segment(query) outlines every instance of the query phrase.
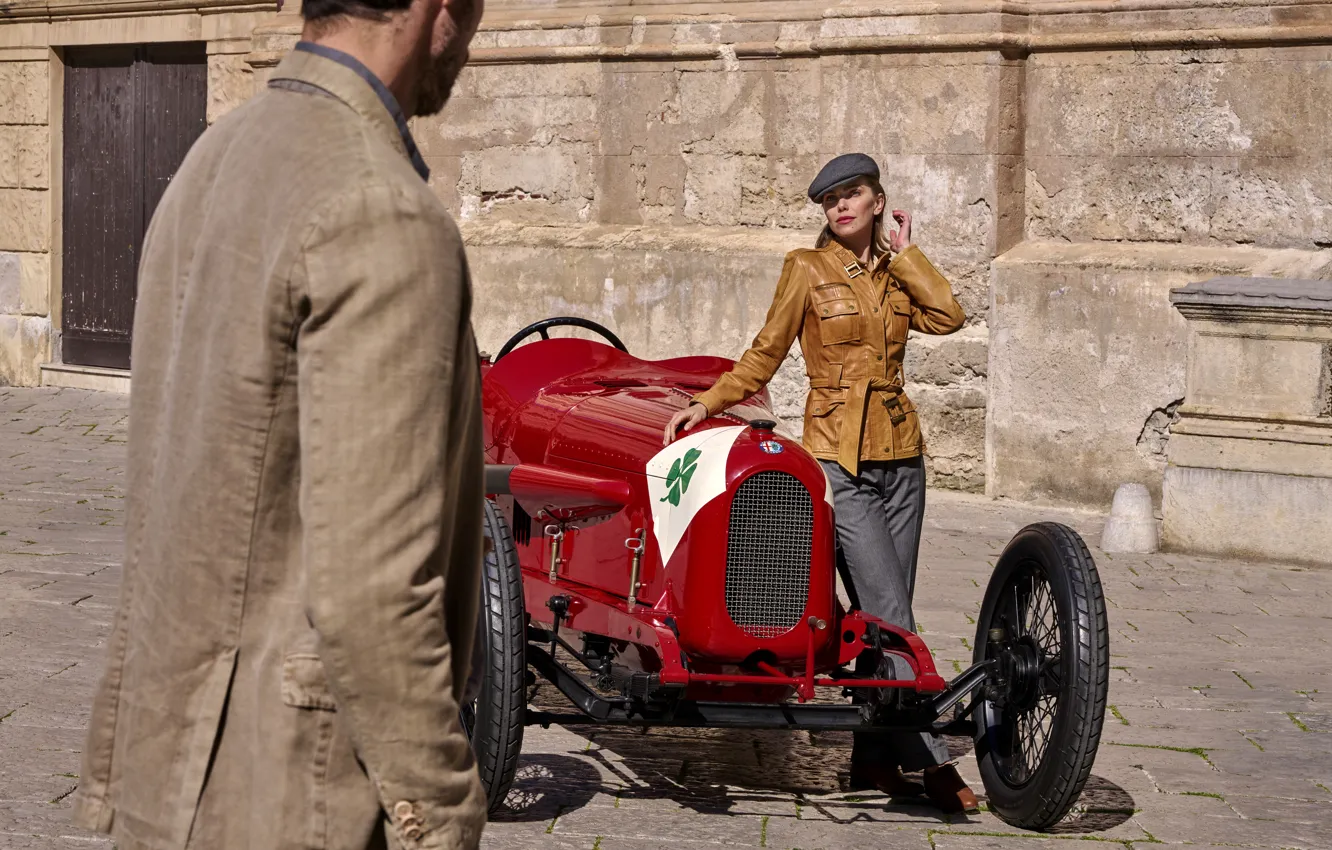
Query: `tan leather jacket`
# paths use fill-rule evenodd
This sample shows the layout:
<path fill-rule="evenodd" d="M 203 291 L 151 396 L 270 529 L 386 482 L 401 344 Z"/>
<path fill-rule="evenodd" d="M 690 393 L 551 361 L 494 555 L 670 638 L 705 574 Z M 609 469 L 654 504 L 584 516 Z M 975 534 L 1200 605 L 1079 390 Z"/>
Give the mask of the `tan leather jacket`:
<path fill-rule="evenodd" d="M 902 459 L 918 456 L 924 449 L 916 410 L 903 391 L 903 358 L 909 329 L 931 334 L 951 334 L 963 326 L 965 316 L 947 281 L 914 244 L 890 259 L 881 255 L 867 270 L 848 250 L 835 241 L 820 249 L 801 249 L 788 253 L 765 325 L 739 361 L 708 390 L 693 397 L 713 415 L 756 394 L 772 378 L 798 335 L 810 381 L 804 417 L 803 445 L 818 458 L 837 461 L 853 475 L 857 473 L 859 462 Z"/>

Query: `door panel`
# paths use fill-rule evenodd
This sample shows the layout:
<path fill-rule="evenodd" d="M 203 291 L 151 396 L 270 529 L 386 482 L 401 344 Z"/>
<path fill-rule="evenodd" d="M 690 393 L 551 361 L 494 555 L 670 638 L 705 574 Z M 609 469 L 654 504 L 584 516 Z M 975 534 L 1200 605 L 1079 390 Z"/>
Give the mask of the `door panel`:
<path fill-rule="evenodd" d="M 63 284 L 62 346 L 64 363 L 128 369 L 139 256 L 147 224 L 169 180 L 205 126 L 207 87 L 206 55 L 203 43 L 142 46 L 71 48 L 66 52 L 63 163 Z"/>
<path fill-rule="evenodd" d="M 141 234 L 145 232 L 152 215 L 169 182 L 190 148 L 206 127 L 207 69 L 204 44 L 149 45 L 139 62 L 143 123 L 142 141 L 143 194 Z"/>
<path fill-rule="evenodd" d="M 63 272 L 62 343 L 65 361 L 83 365 L 127 367 L 140 230 L 140 182 L 136 178 L 138 105 L 135 100 L 134 47 L 72 49 L 66 57 L 63 158 Z"/>

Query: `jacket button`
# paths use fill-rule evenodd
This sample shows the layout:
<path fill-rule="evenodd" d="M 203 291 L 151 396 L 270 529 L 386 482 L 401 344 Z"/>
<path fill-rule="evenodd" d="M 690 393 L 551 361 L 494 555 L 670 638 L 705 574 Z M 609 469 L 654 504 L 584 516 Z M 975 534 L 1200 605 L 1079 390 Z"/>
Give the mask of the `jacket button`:
<path fill-rule="evenodd" d="M 412 825 L 403 830 L 405 837 L 413 841 L 419 840 L 422 836 L 422 831 L 419 826 Z"/>
<path fill-rule="evenodd" d="M 876 356 L 876 360 L 882 361 L 883 359 L 883 354 L 882 356 L 881 354 Z"/>
<path fill-rule="evenodd" d="M 401 820 L 413 817 L 414 813 L 412 803 L 405 801 L 400 801 L 394 805 L 394 815 Z"/>
<path fill-rule="evenodd" d="M 876 306 L 872 310 L 873 313 L 876 314 L 880 311 L 879 310 Z"/>

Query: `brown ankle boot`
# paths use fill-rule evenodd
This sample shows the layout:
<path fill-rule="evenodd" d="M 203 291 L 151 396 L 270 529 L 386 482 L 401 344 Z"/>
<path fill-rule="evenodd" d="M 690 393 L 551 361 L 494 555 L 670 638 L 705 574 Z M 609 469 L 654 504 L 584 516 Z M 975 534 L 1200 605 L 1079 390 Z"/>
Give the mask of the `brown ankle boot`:
<path fill-rule="evenodd" d="M 913 797 L 922 795 L 926 789 L 921 784 L 909 780 L 904 777 L 899 767 L 882 765 L 868 766 L 852 764 L 850 775 L 850 786 L 852 790 L 876 790 L 894 797 Z"/>
<path fill-rule="evenodd" d="M 935 768 L 924 770 L 924 792 L 930 800 L 945 813 L 974 812 L 980 810 L 977 798 L 959 774 L 953 764 L 949 763 Z"/>

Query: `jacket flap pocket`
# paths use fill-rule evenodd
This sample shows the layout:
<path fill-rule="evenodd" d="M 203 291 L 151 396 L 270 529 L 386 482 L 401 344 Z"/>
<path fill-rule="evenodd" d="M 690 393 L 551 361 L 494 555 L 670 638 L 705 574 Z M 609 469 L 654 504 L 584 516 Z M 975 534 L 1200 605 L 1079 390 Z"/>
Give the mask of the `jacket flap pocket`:
<path fill-rule="evenodd" d="M 283 701 L 286 705 L 301 708 L 336 710 L 336 703 L 328 686 L 327 678 L 321 661 L 317 655 L 300 653 L 293 653 L 285 657 L 283 666 L 281 691 Z"/>
<path fill-rule="evenodd" d="M 829 318 L 847 315 L 852 315 L 858 313 L 858 308 L 855 300 L 837 300 L 819 303 L 816 307 L 821 318 Z"/>
<path fill-rule="evenodd" d="M 814 308 L 820 316 L 827 318 L 858 313 L 858 306 L 854 292 L 851 287 L 844 283 L 838 282 L 830 282 L 816 285 L 813 289 L 812 299 Z"/>
<path fill-rule="evenodd" d="M 833 281 L 816 284 L 813 288 L 813 297 L 816 302 L 820 303 L 831 300 L 854 299 L 854 292 L 851 286 L 844 282 Z"/>
<path fill-rule="evenodd" d="M 844 404 L 844 399 L 829 399 L 827 400 L 817 400 L 812 403 L 810 410 L 811 415 L 815 417 L 825 417 L 832 413 L 836 408 Z"/>

